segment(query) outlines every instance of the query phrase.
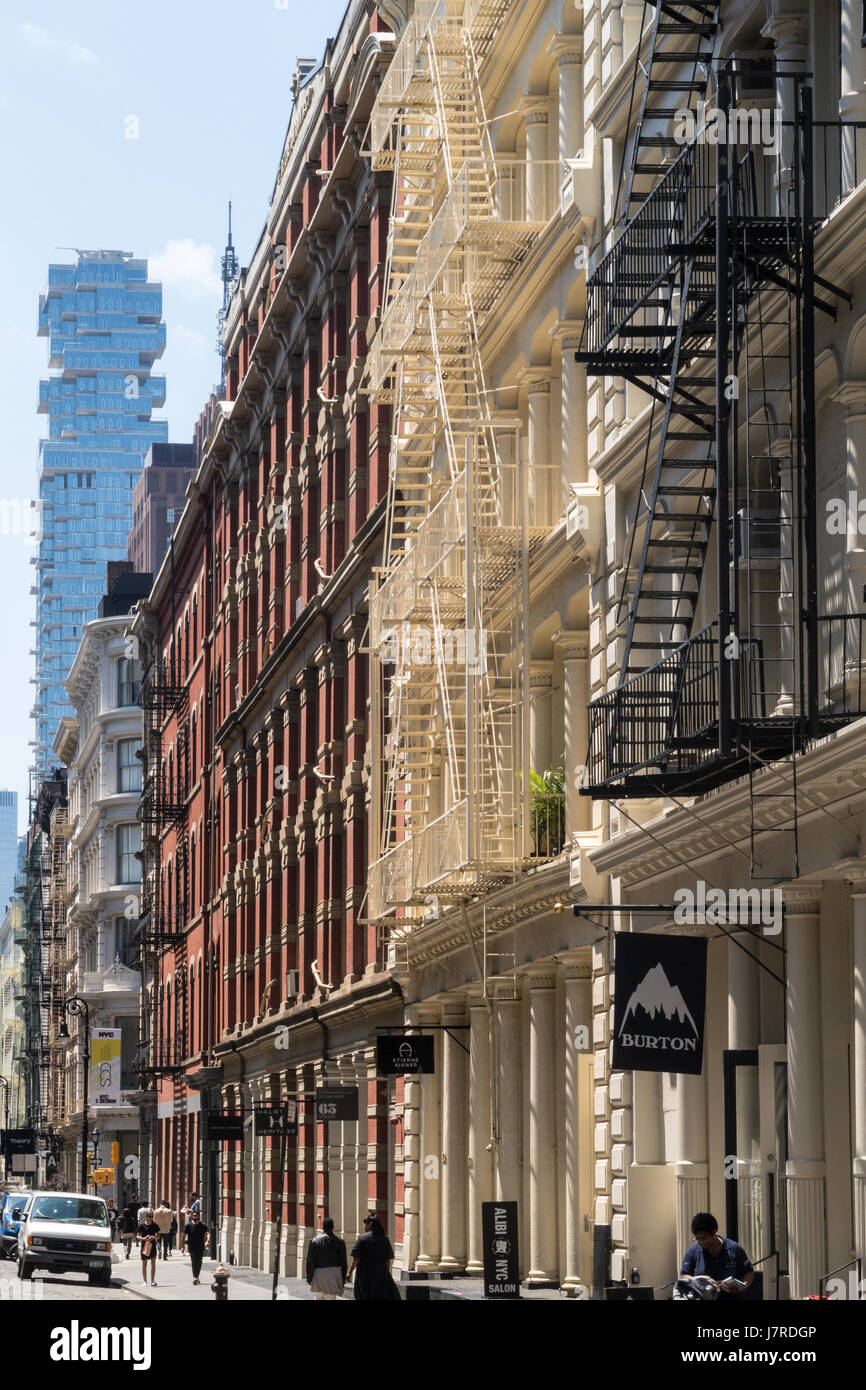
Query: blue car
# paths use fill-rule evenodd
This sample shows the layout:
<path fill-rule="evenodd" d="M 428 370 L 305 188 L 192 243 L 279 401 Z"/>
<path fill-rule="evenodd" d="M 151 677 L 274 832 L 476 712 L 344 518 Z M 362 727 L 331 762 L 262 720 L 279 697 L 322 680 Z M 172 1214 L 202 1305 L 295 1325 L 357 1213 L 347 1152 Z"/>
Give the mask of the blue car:
<path fill-rule="evenodd" d="M 17 1208 L 23 1213 L 32 1194 L 30 1190 L 16 1190 L 0 1195 L 0 1246 L 2 1246 L 2 1255 L 11 1259 L 17 1259 L 18 1233 L 20 1221 L 12 1217 L 13 1210 Z"/>

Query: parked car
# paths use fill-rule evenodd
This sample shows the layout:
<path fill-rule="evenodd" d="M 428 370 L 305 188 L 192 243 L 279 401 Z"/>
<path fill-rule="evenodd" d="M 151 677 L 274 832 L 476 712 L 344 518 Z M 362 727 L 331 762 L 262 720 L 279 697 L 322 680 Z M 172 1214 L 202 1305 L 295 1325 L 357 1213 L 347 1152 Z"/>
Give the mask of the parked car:
<path fill-rule="evenodd" d="M 14 1190 L 0 1196 L 0 1255 L 10 1259 L 17 1259 L 18 1247 L 17 1237 L 20 1221 L 12 1217 L 13 1208 L 18 1208 L 23 1212 L 32 1194 L 31 1190 Z"/>
<path fill-rule="evenodd" d="M 86 1272 L 90 1284 L 109 1285 L 111 1269 L 111 1235 L 107 1208 L 104 1199 L 84 1194 L 53 1192 L 34 1192 L 24 1213 L 14 1207 L 12 1215 L 23 1214 L 18 1231 L 18 1277 L 30 1280 L 35 1269 L 42 1268 L 57 1273 Z"/>

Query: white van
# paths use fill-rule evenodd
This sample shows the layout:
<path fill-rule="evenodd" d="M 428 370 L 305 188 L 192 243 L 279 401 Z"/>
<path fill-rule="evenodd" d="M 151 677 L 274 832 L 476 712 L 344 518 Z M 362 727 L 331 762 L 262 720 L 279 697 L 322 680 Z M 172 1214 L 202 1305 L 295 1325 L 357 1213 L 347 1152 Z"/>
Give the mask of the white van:
<path fill-rule="evenodd" d="M 18 1228 L 18 1277 L 25 1280 L 32 1278 L 34 1269 L 41 1268 L 58 1273 L 78 1271 L 87 1273 L 90 1284 L 109 1285 L 111 1270 L 111 1234 L 106 1202 L 101 1198 L 80 1193 L 33 1192 Z M 11 1214 L 16 1217 L 17 1207 Z"/>

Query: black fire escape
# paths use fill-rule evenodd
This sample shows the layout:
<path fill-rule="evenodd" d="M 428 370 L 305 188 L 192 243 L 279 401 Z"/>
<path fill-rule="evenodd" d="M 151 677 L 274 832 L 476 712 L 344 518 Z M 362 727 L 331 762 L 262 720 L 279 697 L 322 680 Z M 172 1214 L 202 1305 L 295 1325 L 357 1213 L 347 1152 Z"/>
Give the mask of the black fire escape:
<path fill-rule="evenodd" d="M 814 132 L 809 81 L 765 55 L 710 62 L 719 6 L 658 2 L 623 203 L 624 229 L 588 280 L 584 337 L 577 357 L 592 375 L 623 378 L 646 392 L 652 404 L 637 504 L 628 538 L 618 613 L 620 656 L 617 684 L 591 703 L 587 783 L 582 794 L 604 798 L 699 793 L 781 758 L 793 759 L 808 743 L 866 712 L 861 679 L 862 615 L 819 612 L 815 426 L 815 311 L 834 313 L 832 299 L 846 296 L 815 274 Z M 669 133 L 686 108 L 696 113 L 700 96 L 715 113 L 712 136 L 698 123 L 685 143 Z M 772 127 L 773 150 L 761 143 L 761 130 L 738 115 L 761 90 Z"/>
<path fill-rule="evenodd" d="M 144 771 L 139 817 L 142 828 L 142 894 L 139 921 L 139 939 L 144 963 L 154 965 L 165 950 L 184 953 L 188 898 L 187 839 L 185 831 L 187 793 L 189 785 L 186 726 L 180 723 L 187 701 L 186 685 L 173 663 L 155 659 L 142 683 L 143 733 L 142 756 Z M 186 1050 L 186 1034 L 164 1003 L 160 972 L 154 969 L 151 987 L 145 991 L 138 1069 L 143 1079 L 180 1073 Z M 172 829 L 176 835 L 170 870 L 162 863 L 163 838 Z M 164 747 L 166 724 L 173 715 L 177 732 L 174 746 L 167 755 Z"/>

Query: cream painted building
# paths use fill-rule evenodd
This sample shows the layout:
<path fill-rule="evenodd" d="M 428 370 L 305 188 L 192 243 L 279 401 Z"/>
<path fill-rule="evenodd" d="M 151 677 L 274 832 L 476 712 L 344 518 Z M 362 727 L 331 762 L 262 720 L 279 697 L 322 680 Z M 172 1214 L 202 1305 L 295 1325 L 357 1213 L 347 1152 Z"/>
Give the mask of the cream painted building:
<path fill-rule="evenodd" d="M 382 924 L 407 1003 L 406 1025 L 434 1025 L 436 1073 L 404 1082 L 405 1267 L 430 1273 L 482 1271 L 481 1203 L 493 1197 L 519 1201 L 521 1276 L 586 1292 L 630 1280 L 662 1287 L 675 1277 L 695 1211 L 710 1209 L 762 1267 L 765 1297 L 804 1297 L 832 1270 L 855 1271 L 866 1241 L 866 774 L 861 642 L 866 573 L 856 511 L 866 485 L 863 236 L 866 92 L 859 5 L 763 0 L 656 7 L 624 2 L 455 4 L 416 4 L 383 85 L 369 134 L 374 166 L 402 168 L 406 182 L 393 211 L 390 301 L 371 349 L 370 391 L 394 403 L 392 543 L 371 608 L 370 640 L 383 674 L 372 712 L 381 732 L 373 811 L 381 857 L 371 866 L 368 913 Z M 615 931 L 706 936 L 708 959 L 703 1074 L 612 1070 Z M 705 125 L 684 142 L 674 135 L 676 111 L 726 97 L 780 122 L 772 148 L 745 133 L 727 176 Z M 681 922 L 673 907 L 707 889 L 764 891 L 769 921 Z M 733 199 L 744 247 L 715 240 L 722 190 Z M 459 660 L 458 631 L 485 647 L 483 670 Z M 728 292 L 716 297 L 721 244 Z"/>
<path fill-rule="evenodd" d="M 93 1167 L 115 1167 L 116 1185 L 102 1190 L 121 1204 L 125 1188 L 137 1178 L 138 1109 L 123 1093 L 137 1091 L 136 1052 L 138 1047 L 141 979 L 136 938 L 141 870 L 141 833 L 137 815 L 141 785 L 140 750 L 142 733 L 138 663 L 130 657 L 126 613 L 98 618 L 87 624 L 65 685 L 77 716 L 62 719 L 54 740 L 54 750 L 67 769 L 68 808 L 52 814 L 51 843 L 57 881 L 54 892 L 64 925 L 50 949 L 60 975 L 62 998 L 78 995 L 88 1005 L 91 1034 L 97 1027 L 121 1031 L 121 1100 L 97 1107 L 89 1096 L 90 1132 L 99 1136 L 92 1148 Z M 76 1187 L 80 1182 L 80 1143 L 83 1091 L 81 1018 L 69 1017 L 69 1040 L 54 1040 L 64 1059 L 55 1072 L 56 1126 L 63 1139 L 66 1177 Z"/>

